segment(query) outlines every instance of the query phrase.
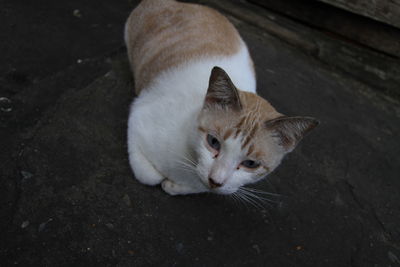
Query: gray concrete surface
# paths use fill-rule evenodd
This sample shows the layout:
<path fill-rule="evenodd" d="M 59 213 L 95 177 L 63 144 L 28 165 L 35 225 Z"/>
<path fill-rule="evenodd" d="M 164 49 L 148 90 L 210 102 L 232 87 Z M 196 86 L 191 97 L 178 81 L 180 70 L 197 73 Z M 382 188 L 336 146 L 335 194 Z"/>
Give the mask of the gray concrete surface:
<path fill-rule="evenodd" d="M 97 56 L 61 69 L 55 75 L 50 68 L 40 81 L 19 85 L 11 84 L 13 91 L 3 89 L 13 82 L 4 78 L 0 93 L 10 99 L 12 111 L 0 111 L 1 217 L 0 266 L 261 266 L 400 266 L 400 211 L 399 112 L 399 106 L 373 94 L 361 84 L 337 73 L 279 40 L 238 20 L 233 20 L 248 43 L 256 65 L 259 93 L 284 113 L 292 115 L 313 115 L 323 122 L 300 145 L 267 180 L 256 185 L 258 189 L 279 194 L 261 208 L 236 202 L 228 197 L 207 194 L 178 197 L 167 196 L 160 188 L 141 185 L 134 178 L 128 165 L 126 147 L 126 122 L 129 105 L 134 96 L 125 54 L 121 51 L 108 56 Z M 117 44 L 112 50 L 122 51 Z M 121 7 L 118 14 L 127 11 Z"/>

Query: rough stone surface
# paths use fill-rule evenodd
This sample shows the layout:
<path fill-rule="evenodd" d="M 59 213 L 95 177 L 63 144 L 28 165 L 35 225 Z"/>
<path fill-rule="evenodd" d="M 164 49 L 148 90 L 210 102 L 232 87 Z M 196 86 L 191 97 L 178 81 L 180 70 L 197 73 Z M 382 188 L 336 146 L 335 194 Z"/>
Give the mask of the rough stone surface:
<path fill-rule="evenodd" d="M 321 125 L 302 142 L 299 146 L 267 180 L 254 186 L 261 190 L 276 193 L 281 196 L 270 197 L 273 202 L 263 208 L 236 202 L 228 197 L 206 194 L 176 197 L 168 196 L 157 187 L 143 186 L 133 178 L 127 159 L 126 144 L 126 123 L 130 102 L 134 97 L 125 55 L 121 53 L 108 58 L 101 57 L 83 65 L 77 63 L 61 71 L 33 84 L 19 87 L 18 92 L 0 91 L 12 101 L 12 112 L 0 112 L 0 205 L 2 237 L 0 241 L 0 261 L 2 266 L 273 266 L 399 266 L 400 250 L 400 184 L 399 107 L 367 93 L 362 84 L 337 74 L 304 54 L 255 28 L 234 20 L 247 43 L 255 61 L 259 92 L 282 112 L 291 115 L 311 115 L 321 119 Z M 102 46 L 107 50 L 116 50 L 120 44 L 114 47 Z M 130 13 L 122 8 L 116 14 Z M 62 86 L 67 80 L 71 82 L 69 86 Z M 35 73 L 33 69 L 27 69 L 27 73 Z M 123 19 L 113 23 L 122 23 Z"/>

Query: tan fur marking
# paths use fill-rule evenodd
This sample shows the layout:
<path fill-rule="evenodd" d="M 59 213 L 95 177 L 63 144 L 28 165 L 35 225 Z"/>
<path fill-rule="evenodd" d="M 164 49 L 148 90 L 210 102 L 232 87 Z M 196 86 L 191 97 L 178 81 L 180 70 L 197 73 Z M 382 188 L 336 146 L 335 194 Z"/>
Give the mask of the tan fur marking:
<path fill-rule="evenodd" d="M 252 128 L 250 132 L 247 136 L 244 143 L 242 145 L 242 149 L 243 149 L 247 146 L 254 136 L 258 128 L 258 124 L 255 124 L 253 128 Z"/>
<path fill-rule="evenodd" d="M 241 132 L 241 129 L 239 128 L 237 128 L 235 133 L 234 138 L 237 138 Z"/>
<path fill-rule="evenodd" d="M 260 151 L 256 151 L 254 154 L 255 158 L 262 158 L 264 155 L 264 153 Z"/>
<path fill-rule="evenodd" d="M 251 131 L 250 132 L 248 136 L 249 138 L 253 138 L 255 134 L 259 127 L 259 124 L 255 124 Z"/>
<path fill-rule="evenodd" d="M 223 138 L 225 141 L 227 139 L 232 135 L 233 131 L 232 129 L 228 129 L 224 135 Z"/>
<path fill-rule="evenodd" d="M 207 132 L 204 128 L 200 126 L 199 128 L 198 126 L 198 130 L 200 130 L 202 132 L 206 133 Z"/>
<path fill-rule="evenodd" d="M 251 140 L 251 137 L 249 136 L 247 136 L 244 142 L 241 147 L 243 149 L 248 145 Z"/>
<path fill-rule="evenodd" d="M 249 147 L 249 148 L 246 155 L 249 156 L 251 155 L 254 150 L 254 144 L 251 144 Z"/>
<path fill-rule="evenodd" d="M 235 54 L 239 50 L 241 43 L 241 39 L 237 31 L 229 21 L 223 16 L 211 8 L 195 4 L 184 3 L 168 0 L 143 0 L 135 10 L 131 13 L 127 23 L 127 43 L 128 55 L 134 72 L 135 80 L 135 89 L 137 94 L 145 87 L 160 73 L 166 70 L 197 58 L 213 56 L 227 56 Z"/>
<path fill-rule="evenodd" d="M 252 93 L 243 91 L 239 91 L 241 101 L 244 108 L 243 113 L 246 114 L 249 120 L 247 123 L 254 121 L 252 117 L 256 115 L 257 117 L 257 122 L 264 123 L 265 121 L 273 119 L 281 115 L 281 114 L 276 111 L 269 102 L 257 95 Z"/>
<path fill-rule="evenodd" d="M 241 128 L 246 119 L 246 117 L 242 117 L 238 124 L 234 127 L 236 131 L 234 137 L 235 138 L 237 138 L 239 134 L 240 134 L 242 130 Z"/>
<path fill-rule="evenodd" d="M 245 121 L 246 119 L 247 118 L 243 116 L 239 122 L 239 123 L 234 127 L 238 129 L 241 128 L 241 127 Z"/>

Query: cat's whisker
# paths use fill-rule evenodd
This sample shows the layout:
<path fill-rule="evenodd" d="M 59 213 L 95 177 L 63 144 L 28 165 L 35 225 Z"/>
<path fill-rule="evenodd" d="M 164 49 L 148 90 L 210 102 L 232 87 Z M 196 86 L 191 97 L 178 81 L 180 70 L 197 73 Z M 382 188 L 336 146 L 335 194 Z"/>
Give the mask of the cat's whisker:
<path fill-rule="evenodd" d="M 168 151 L 171 155 L 172 153 L 174 157 L 177 157 L 177 159 L 176 163 L 181 164 L 185 164 L 189 166 L 194 167 L 197 165 L 193 160 L 188 157 L 184 155 L 186 154 L 180 154 L 175 151 L 170 150 Z"/>
<path fill-rule="evenodd" d="M 277 196 L 281 196 L 280 194 L 268 192 L 253 188 L 245 187 L 241 187 L 241 189 L 248 191 L 250 191 L 258 193 L 272 195 Z"/>
<path fill-rule="evenodd" d="M 249 196 L 245 195 L 242 195 L 246 198 L 247 198 L 250 204 L 257 209 L 264 209 L 264 207 L 261 203 L 256 201 L 256 200 Z"/>
<path fill-rule="evenodd" d="M 262 190 L 255 189 L 253 188 L 241 187 L 241 189 L 252 192 L 259 194 L 262 194 L 269 195 L 277 197 L 281 197 L 282 195 L 274 193 L 262 191 Z"/>
<path fill-rule="evenodd" d="M 236 192 L 233 193 L 229 195 L 232 199 L 233 199 L 236 206 L 238 206 L 240 202 L 240 199 L 239 201 L 237 194 L 236 196 Z"/>
<path fill-rule="evenodd" d="M 249 195 L 247 196 L 253 199 L 254 199 L 255 202 L 259 203 L 264 206 L 265 205 L 271 206 L 270 202 L 269 204 L 270 201 L 266 199 L 261 198 L 255 195 Z"/>
<path fill-rule="evenodd" d="M 186 162 L 182 161 L 177 161 L 177 164 L 181 164 L 179 165 L 184 166 L 188 168 L 193 169 L 196 167 Z"/>
<path fill-rule="evenodd" d="M 277 202 L 270 199 L 266 198 L 253 194 L 252 193 L 243 191 L 242 193 L 249 197 L 250 197 L 257 200 L 258 201 L 264 203 L 268 202 L 273 203 L 277 203 Z"/>
<path fill-rule="evenodd" d="M 178 154 L 177 152 L 173 151 L 170 150 L 169 153 L 171 153 L 175 156 L 178 157 L 179 162 L 184 162 L 194 167 L 198 164 L 192 159 L 192 157 L 185 154 Z"/>
<path fill-rule="evenodd" d="M 197 172 L 195 168 L 193 168 L 195 167 L 187 164 L 188 163 L 181 162 L 177 162 L 177 167 L 179 167 L 181 169 L 186 170 L 195 174 L 197 174 Z"/>
<path fill-rule="evenodd" d="M 177 166 L 182 170 L 187 171 L 191 173 L 196 174 L 195 170 L 187 168 L 182 166 Z"/>
<path fill-rule="evenodd" d="M 276 204 L 280 202 L 276 201 L 275 201 L 271 199 L 257 195 L 256 193 L 250 191 L 246 191 L 246 189 L 242 188 L 241 187 L 242 193 L 243 193 L 264 203 L 268 202 Z"/>
<path fill-rule="evenodd" d="M 257 208 L 261 209 L 265 209 L 265 205 L 267 205 L 269 204 L 264 201 L 256 198 L 257 197 L 251 196 L 246 196 L 254 202 Z"/>
<path fill-rule="evenodd" d="M 271 203 L 277 204 L 278 202 L 255 194 L 252 192 L 246 191 L 245 189 L 241 188 L 240 187 L 240 191 L 244 194 L 250 198 L 255 199 L 253 200 L 259 203 L 266 204 L 270 206 L 271 206 L 270 202 Z"/>
<path fill-rule="evenodd" d="M 194 161 L 187 156 L 185 155 L 177 155 L 181 160 L 191 165 L 195 166 L 196 164 Z"/>
<path fill-rule="evenodd" d="M 239 190 L 237 191 L 242 198 L 244 200 L 253 206 L 253 207 L 261 209 L 264 208 L 261 204 L 254 199 L 255 198 L 251 196 L 244 193 L 244 191 Z"/>
<path fill-rule="evenodd" d="M 248 207 L 249 202 L 244 198 L 240 192 L 235 192 L 235 196 L 237 197 L 239 203 L 243 204 Z"/>
<path fill-rule="evenodd" d="M 195 162 L 188 158 L 185 158 L 186 162 L 187 162 L 193 166 L 196 166 L 197 164 Z"/>
<path fill-rule="evenodd" d="M 186 154 L 184 155 L 186 159 L 187 160 L 193 164 L 193 165 L 197 165 L 196 161 L 191 154 Z"/>

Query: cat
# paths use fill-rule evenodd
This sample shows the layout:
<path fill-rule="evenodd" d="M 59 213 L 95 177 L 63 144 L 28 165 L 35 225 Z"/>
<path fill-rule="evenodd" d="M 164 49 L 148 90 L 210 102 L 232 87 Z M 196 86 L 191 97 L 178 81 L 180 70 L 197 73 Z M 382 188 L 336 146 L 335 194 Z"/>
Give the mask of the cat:
<path fill-rule="evenodd" d="M 131 106 L 128 122 L 128 145 L 129 161 L 137 180 L 146 185 L 161 185 L 163 190 L 170 195 L 176 195 L 209 192 L 221 194 L 232 194 L 245 185 L 259 181 L 274 170 L 280 163 L 284 155 L 292 151 L 305 134 L 318 125 L 318 121 L 310 117 L 295 117 L 285 116 L 275 110 L 270 103 L 256 94 L 256 83 L 254 66 L 246 45 L 233 25 L 222 15 L 213 9 L 201 5 L 178 2 L 173 0 L 143 0 L 131 13 L 126 23 L 124 36 L 130 63 L 134 76 L 136 97 Z"/>

